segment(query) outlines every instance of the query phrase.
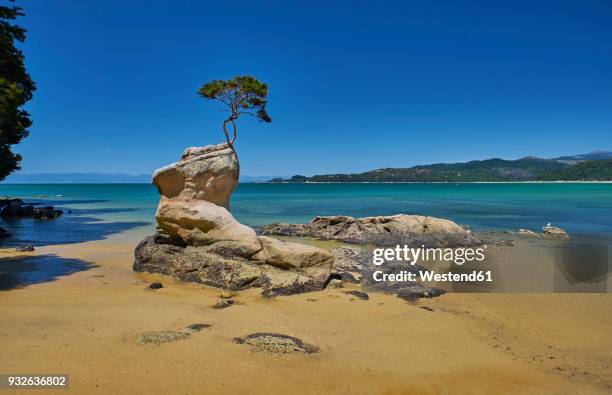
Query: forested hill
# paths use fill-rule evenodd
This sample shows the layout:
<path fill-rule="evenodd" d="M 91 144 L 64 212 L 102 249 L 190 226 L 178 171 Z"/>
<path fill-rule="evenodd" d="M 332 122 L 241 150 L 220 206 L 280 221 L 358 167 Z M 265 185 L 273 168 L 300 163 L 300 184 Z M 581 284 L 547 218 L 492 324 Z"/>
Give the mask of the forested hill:
<path fill-rule="evenodd" d="M 339 174 L 317 175 L 310 177 L 297 175 L 287 179 L 274 178 L 270 182 L 304 183 L 309 182 L 475 182 L 498 181 L 579 180 L 610 180 L 610 175 L 612 163 L 612 152 L 605 152 L 601 151 L 589 154 L 547 159 L 528 157 L 515 160 L 492 159 L 462 163 L 424 165 L 407 168 L 388 168 L 353 174 Z"/>
<path fill-rule="evenodd" d="M 574 181 L 578 180 L 585 181 L 612 181 L 612 160 L 608 159 L 606 160 L 594 160 L 581 162 L 577 164 L 563 168 L 563 169 L 546 172 L 539 176 L 539 180 L 550 181 Z"/>

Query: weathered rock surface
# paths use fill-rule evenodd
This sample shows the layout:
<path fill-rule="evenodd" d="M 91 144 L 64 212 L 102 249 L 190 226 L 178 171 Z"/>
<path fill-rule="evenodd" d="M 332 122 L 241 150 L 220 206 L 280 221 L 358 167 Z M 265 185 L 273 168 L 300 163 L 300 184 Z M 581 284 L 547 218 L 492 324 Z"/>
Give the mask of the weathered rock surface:
<path fill-rule="evenodd" d="M 544 237 L 548 238 L 559 239 L 568 239 L 570 238 L 566 231 L 560 228 L 548 225 L 542 228 Z"/>
<path fill-rule="evenodd" d="M 367 251 L 360 248 L 348 247 L 339 247 L 331 250 L 330 251 L 334 257 L 333 270 L 344 282 L 353 283 L 360 283 L 362 274 L 362 269 L 367 266 L 372 259 L 372 254 Z"/>
<path fill-rule="evenodd" d="M 277 333 L 254 333 L 242 337 L 234 338 L 234 342 L 238 344 L 245 344 L 250 346 L 254 351 L 278 354 L 301 353 L 311 354 L 319 351 L 318 347 L 304 342 L 302 340 L 295 337 Z"/>
<path fill-rule="evenodd" d="M 259 232 L 264 235 L 277 235 L 304 236 L 338 240 L 350 243 L 382 245 L 394 245 L 399 244 L 412 246 L 441 247 L 472 246 L 481 244 L 480 239 L 469 230 L 464 228 L 449 220 L 423 216 L 399 214 L 392 216 L 381 216 L 358 218 L 347 216 L 322 216 L 316 217 L 307 224 L 293 224 L 279 223 L 263 226 Z"/>
<path fill-rule="evenodd" d="M 183 246 L 167 244 L 165 240 L 158 235 L 146 237 L 136 248 L 134 270 L 158 273 L 175 277 L 184 281 L 198 282 L 211 286 L 232 290 L 240 290 L 252 287 L 261 287 L 265 296 L 287 295 L 297 293 L 320 290 L 324 288 L 331 274 L 331 267 L 334 257 L 329 253 L 329 258 L 310 266 L 299 269 L 288 270 L 283 268 L 285 259 L 272 265 L 263 260 L 247 259 L 229 250 L 221 252 L 217 250 L 210 251 L 205 247 Z M 299 249 L 299 244 L 292 249 Z"/>
<path fill-rule="evenodd" d="M 178 330 L 171 330 L 149 331 L 138 336 L 137 341 L 141 344 L 152 344 L 159 345 L 161 344 L 189 338 L 194 334 L 210 327 L 210 325 L 201 323 L 195 323 Z"/>
<path fill-rule="evenodd" d="M 239 165 L 234 152 L 225 143 L 198 148 L 187 148 L 180 161 L 158 170 L 154 173 L 153 180 L 161 196 L 156 215 L 158 226 L 157 233 L 144 239 L 136 248 L 134 270 L 160 273 L 176 277 L 182 280 L 197 282 L 230 290 L 237 290 L 253 287 L 261 287 L 265 296 L 284 295 L 323 289 L 331 277 L 331 269 L 334 257 L 327 251 L 311 246 L 281 241 L 270 237 L 259 237 L 252 228 L 239 223 L 229 211 L 229 199 L 238 181 Z"/>
<path fill-rule="evenodd" d="M 225 144 L 219 144 L 202 147 L 190 147 L 185 150 L 180 161 L 169 165 L 157 170 L 153 176 L 153 182 L 157 187 L 159 192 L 163 197 L 179 201 L 207 201 L 229 209 L 229 199 L 238 182 L 239 168 L 238 159 L 232 150 Z"/>

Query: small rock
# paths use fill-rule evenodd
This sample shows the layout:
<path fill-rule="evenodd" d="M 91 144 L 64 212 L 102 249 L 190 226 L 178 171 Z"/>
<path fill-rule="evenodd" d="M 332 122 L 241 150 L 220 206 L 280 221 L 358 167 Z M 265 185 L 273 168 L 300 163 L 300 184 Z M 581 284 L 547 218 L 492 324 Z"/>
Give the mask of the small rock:
<path fill-rule="evenodd" d="M 154 282 L 149 285 L 150 290 L 151 289 L 159 289 L 163 288 L 163 284 L 160 282 Z"/>
<path fill-rule="evenodd" d="M 16 247 L 16 252 L 30 252 L 35 251 L 35 248 L 31 245 L 24 245 Z"/>
<path fill-rule="evenodd" d="M 327 287 L 327 288 L 331 289 L 335 289 L 342 288 L 343 286 L 343 281 L 339 279 L 332 279 L 328 282 Z"/>
<path fill-rule="evenodd" d="M 436 311 L 432 308 L 427 306 L 420 306 L 420 308 L 425 310 L 433 312 L 434 311 Z"/>
<path fill-rule="evenodd" d="M 394 292 L 396 296 L 406 301 L 411 303 L 415 303 L 421 298 L 430 298 L 437 297 L 447 292 L 438 288 L 433 287 L 429 287 L 418 284 L 417 285 L 407 286 L 400 289 Z"/>
<path fill-rule="evenodd" d="M 201 323 L 195 323 L 186 327 L 185 330 L 189 330 L 191 331 L 198 332 L 202 330 L 210 327 L 210 325 L 209 324 Z"/>
<path fill-rule="evenodd" d="M 137 338 L 138 342 L 142 344 L 158 344 L 166 343 L 188 338 L 194 334 L 202 330 L 210 327 L 210 325 L 201 323 L 194 323 L 182 329 L 176 330 L 149 331 L 144 333 Z"/>
<path fill-rule="evenodd" d="M 142 344 L 159 344 L 171 342 L 187 338 L 191 336 L 191 332 L 184 330 L 164 330 L 160 331 L 150 331 L 144 333 L 138 337 L 138 342 Z"/>
<path fill-rule="evenodd" d="M 228 290 L 222 290 L 221 294 L 220 292 L 220 297 L 223 299 L 228 299 L 232 298 L 235 294 L 232 292 Z"/>
<path fill-rule="evenodd" d="M 360 299 L 365 301 L 369 300 L 369 296 L 367 293 L 359 291 L 345 291 L 346 294 L 349 294 L 354 296 Z"/>
<path fill-rule="evenodd" d="M 253 350 L 260 352 L 264 352 L 280 354 L 295 353 L 315 353 L 319 351 L 318 347 L 304 342 L 298 338 L 278 333 L 254 333 L 246 336 L 235 338 L 234 342 L 238 344 L 246 344 L 251 346 Z"/>
<path fill-rule="evenodd" d="M 215 304 L 211 306 L 211 308 L 216 309 L 222 309 L 227 308 L 233 305 L 234 303 L 234 301 L 230 299 L 219 299 Z"/>
<path fill-rule="evenodd" d="M 501 239 L 497 240 L 493 243 L 497 246 L 508 246 L 513 247 L 516 245 L 516 241 L 514 240 L 510 240 Z"/>
<path fill-rule="evenodd" d="M 566 240 L 570 238 L 566 231 L 560 228 L 552 226 L 549 223 L 548 225 L 542 228 L 543 232 L 543 236 L 548 238 L 565 239 L 567 239 Z"/>

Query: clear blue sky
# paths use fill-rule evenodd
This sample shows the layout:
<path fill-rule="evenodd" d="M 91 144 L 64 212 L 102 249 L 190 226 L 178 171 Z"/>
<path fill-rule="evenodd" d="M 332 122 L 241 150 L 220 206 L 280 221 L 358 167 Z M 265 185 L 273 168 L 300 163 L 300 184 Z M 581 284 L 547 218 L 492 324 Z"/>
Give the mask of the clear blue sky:
<path fill-rule="evenodd" d="M 28 29 L 28 41 L 23 47 L 30 72 L 39 87 L 28 107 L 34 121 L 30 137 L 15 148 L 24 155 L 23 172 L 121 172 L 143 175 L 178 158 L 184 147 L 222 142 L 221 123 L 224 114 L 195 94 L 198 87 L 207 80 L 228 78 L 238 74 L 251 74 L 270 84 L 269 111 L 274 123 L 264 124 L 241 118 L 237 145 L 243 175 L 283 175 L 362 171 L 376 168 L 499 157 L 516 158 L 528 155 L 547 157 L 612 148 L 612 1 L 539 1 L 307 1 L 249 2 L 231 1 L 36 1 L 18 1 L 28 15 L 19 21 Z"/>

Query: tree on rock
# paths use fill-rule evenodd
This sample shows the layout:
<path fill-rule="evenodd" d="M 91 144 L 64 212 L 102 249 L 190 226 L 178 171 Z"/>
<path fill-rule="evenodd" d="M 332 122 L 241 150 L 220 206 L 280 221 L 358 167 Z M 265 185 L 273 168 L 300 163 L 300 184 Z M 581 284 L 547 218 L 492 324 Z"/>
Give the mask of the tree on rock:
<path fill-rule="evenodd" d="M 266 84 L 259 81 L 255 78 L 250 76 L 238 76 L 228 80 L 213 80 L 203 85 L 198 91 L 199 95 L 208 100 L 216 100 L 224 105 L 224 111 L 229 111 L 229 116 L 223 123 L 223 130 L 228 144 L 233 150 L 233 144 L 237 136 L 237 130 L 236 121 L 242 114 L 252 116 L 264 122 L 271 122 L 271 119 L 266 110 L 268 88 Z M 232 132 L 233 136 L 230 140 L 230 134 L 228 131 L 228 124 L 232 124 Z"/>
<path fill-rule="evenodd" d="M 21 156 L 12 152 L 11 146 L 17 144 L 28 135 L 28 129 L 32 123 L 28 113 L 20 108 L 31 99 L 36 86 L 25 69 L 23 53 L 15 46 L 15 42 L 24 42 L 26 30 L 10 22 L 23 15 L 21 7 L 12 7 L 0 6 L 0 180 L 4 179 L 9 173 L 20 169 L 19 165 Z"/>

